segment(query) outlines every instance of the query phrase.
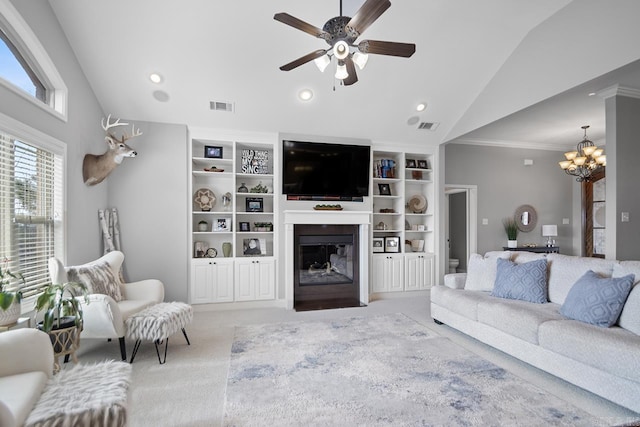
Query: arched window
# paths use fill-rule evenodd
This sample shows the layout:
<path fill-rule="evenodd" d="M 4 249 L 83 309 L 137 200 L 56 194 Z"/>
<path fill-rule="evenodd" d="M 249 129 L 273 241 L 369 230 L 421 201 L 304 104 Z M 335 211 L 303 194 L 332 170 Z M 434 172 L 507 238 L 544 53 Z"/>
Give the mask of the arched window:
<path fill-rule="evenodd" d="M 67 106 L 68 90 L 53 62 L 36 36 L 26 22 L 11 3 L 7 0 L 0 0 L 0 85 L 5 87 L 37 106 L 63 120 L 67 119 Z"/>
<path fill-rule="evenodd" d="M 31 68 L 14 45 L 4 32 L 0 28 L 0 76 L 12 84 L 25 91 L 34 97 L 46 103 L 46 91 L 44 86 L 36 74 Z"/>

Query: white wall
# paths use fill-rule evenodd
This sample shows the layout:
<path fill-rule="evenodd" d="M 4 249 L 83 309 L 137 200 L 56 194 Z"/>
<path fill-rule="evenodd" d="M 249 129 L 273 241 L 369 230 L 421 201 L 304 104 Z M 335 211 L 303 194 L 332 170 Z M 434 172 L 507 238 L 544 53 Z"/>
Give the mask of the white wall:
<path fill-rule="evenodd" d="M 91 188 L 85 186 L 82 180 L 82 160 L 86 152 L 103 152 L 105 147 L 104 135 L 100 125 L 102 110 L 69 45 L 48 2 L 44 1 L 22 1 L 12 0 L 12 4 L 26 21 L 50 57 L 69 90 L 68 99 L 68 118 L 66 122 L 36 106 L 5 87 L 0 85 L 0 112 L 66 143 L 68 155 L 67 166 L 67 248 L 66 263 L 77 264 L 94 259 L 100 256 L 97 210 L 106 203 L 108 182 Z"/>

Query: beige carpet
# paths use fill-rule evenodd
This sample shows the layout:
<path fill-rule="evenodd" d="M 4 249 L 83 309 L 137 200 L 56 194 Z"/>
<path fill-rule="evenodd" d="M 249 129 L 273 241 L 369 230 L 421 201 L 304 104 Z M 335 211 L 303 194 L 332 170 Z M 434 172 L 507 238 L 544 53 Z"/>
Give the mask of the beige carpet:
<path fill-rule="evenodd" d="M 277 308 L 233 310 L 202 311 L 204 307 L 196 307 L 193 323 L 186 328 L 192 345 L 188 347 L 180 331 L 170 338 L 166 365 L 159 365 L 153 343 L 143 344 L 133 364 L 132 390 L 130 400 L 129 422 L 131 427 L 192 426 L 222 426 L 225 395 L 235 328 L 241 326 L 300 321 L 323 321 L 360 316 L 375 316 L 394 313 L 403 313 L 424 326 L 505 369 L 509 372 L 542 389 L 562 398 L 571 404 L 601 419 L 608 425 L 617 425 L 637 419 L 637 415 L 520 362 L 447 327 L 434 325 L 429 315 L 428 296 L 374 301 L 368 307 L 304 312 L 297 312 Z M 83 340 L 80 348 L 79 359 L 81 363 L 109 359 L 119 359 L 119 350 L 117 340 L 113 342 Z M 133 342 L 128 342 L 129 355 L 133 347 Z"/>

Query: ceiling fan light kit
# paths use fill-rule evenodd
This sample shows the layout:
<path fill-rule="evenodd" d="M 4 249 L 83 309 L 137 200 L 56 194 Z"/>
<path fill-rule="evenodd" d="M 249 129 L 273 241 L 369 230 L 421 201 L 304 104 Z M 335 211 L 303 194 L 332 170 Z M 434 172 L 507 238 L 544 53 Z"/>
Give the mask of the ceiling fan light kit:
<path fill-rule="evenodd" d="M 415 51 L 415 44 L 370 40 L 364 40 L 355 45 L 356 39 L 391 6 L 390 0 L 366 0 L 353 17 L 342 16 L 342 2 L 340 2 L 340 16 L 329 19 L 321 29 L 286 13 L 276 13 L 273 19 L 324 40 L 331 46 L 327 49 L 319 49 L 280 67 L 284 71 L 289 71 L 311 61 L 315 63 L 319 70 L 323 73 L 334 56 L 337 60 L 335 78 L 341 80 L 345 86 L 352 85 L 358 81 L 356 70 L 354 64 L 362 71 L 368 60 L 368 54 L 375 54 L 404 57 L 411 57 Z"/>

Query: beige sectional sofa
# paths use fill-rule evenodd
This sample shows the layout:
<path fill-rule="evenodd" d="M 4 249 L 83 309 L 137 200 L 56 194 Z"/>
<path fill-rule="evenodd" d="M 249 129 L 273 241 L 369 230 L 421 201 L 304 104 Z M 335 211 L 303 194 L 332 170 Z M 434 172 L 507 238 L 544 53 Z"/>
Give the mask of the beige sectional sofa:
<path fill-rule="evenodd" d="M 508 252 L 490 252 L 483 256 L 474 254 L 469 261 L 468 272 L 446 275 L 444 284 L 431 288 L 431 314 L 436 322 L 443 323 L 530 364 L 633 411 L 640 412 L 640 284 L 640 261 L 619 261 L 569 256 L 558 254 Z M 621 277 L 631 274 L 635 275 L 633 286 L 616 324 L 608 328 L 566 318 L 560 311 L 572 287 L 590 269 L 602 277 Z M 547 260 L 548 302 L 542 304 L 512 299 L 499 298 L 490 295 L 496 276 L 497 258 L 509 259 L 518 265 L 542 258 Z"/>

